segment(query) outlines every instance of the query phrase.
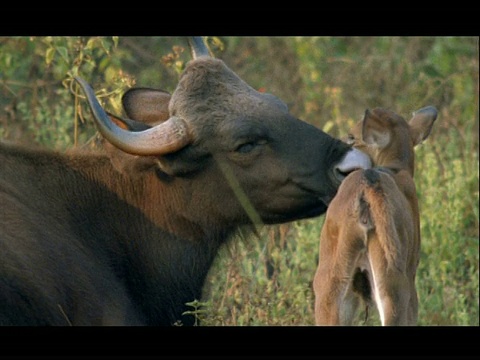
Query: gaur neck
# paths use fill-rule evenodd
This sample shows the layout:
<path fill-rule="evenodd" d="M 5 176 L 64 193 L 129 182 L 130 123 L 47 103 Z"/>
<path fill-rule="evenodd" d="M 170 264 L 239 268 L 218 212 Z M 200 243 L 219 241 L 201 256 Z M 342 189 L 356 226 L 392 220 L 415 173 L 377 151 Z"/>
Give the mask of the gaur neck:
<path fill-rule="evenodd" d="M 179 320 L 185 325 L 194 320 L 192 316 L 180 316 L 187 309 L 184 303 L 201 299 L 203 285 L 209 270 L 220 246 L 233 236 L 235 229 L 212 226 L 206 228 L 204 224 L 195 223 L 181 215 L 186 205 L 184 184 L 180 184 L 175 179 L 162 183 L 153 170 L 131 179 L 115 170 L 107 159 L 93 162 L 87 158 L 81 159 L 76 158 L 72 168 L 82 173 L 77 180 L 88 183 L 77 187 L 83 191 L 87 188 L 91 188 L 90 201 L 84 201 L 87 194 L 76 193 L 76 199 L 71 200 L 72 208 L 71 215 L 84 217 L 71 222 L 89 222 L 88 230 L 95 232 L 95 239 L 102 238 L 106 261 L 110 261 L 115 270 L 125 281 L 127 287 L 132 289 L 132 294 L 140 294 L 137 300 L 147 323 L 158 325 L 156 319 L 170 318 L 170 325 Z M 81 234 L 84 239 L 94 238 L 88 234 Z M 85 231 L 86 226 L 82 226 L 79 231 Z M 101 244 L 89 244 L 97 247 Z M 79 161 L 85 162 L 80 166 Z"/>

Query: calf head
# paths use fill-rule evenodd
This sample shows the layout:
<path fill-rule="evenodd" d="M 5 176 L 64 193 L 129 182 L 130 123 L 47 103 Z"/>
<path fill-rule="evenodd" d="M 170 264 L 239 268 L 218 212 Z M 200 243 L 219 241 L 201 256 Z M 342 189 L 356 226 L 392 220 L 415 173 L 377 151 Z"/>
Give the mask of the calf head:
<path fill-rule="evenodd" d="M 414 147 L 427 138 L 430 133 L 437 115 L 437 111 L 433 106 L 429 106 L 414 112 L 412 117 L 408 122 L 401 116 L 392 111 L 380 108 L 366 111 L 363 119 L 354 126 L 346 138 L 346 142 L 370 156 L 375 166 L 383 166 L 398 170 L 401 169 L 407 170 L 413 177 L 414 169 Z"/>

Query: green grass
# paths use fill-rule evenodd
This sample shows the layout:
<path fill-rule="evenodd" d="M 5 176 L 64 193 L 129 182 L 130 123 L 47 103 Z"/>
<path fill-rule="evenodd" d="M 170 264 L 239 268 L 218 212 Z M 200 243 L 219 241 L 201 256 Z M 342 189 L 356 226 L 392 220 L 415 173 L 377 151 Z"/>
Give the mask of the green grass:
<path fill-rule="evenodd" d="M 479 260 L 478 207 L 479 196 L 478 185 L 478 152 L 460 154 L 459 136 L 453 132 L 436 140 L 440 143 L 449 145 L 443 148 L 436 145 L 433 150 L 421 148 L 417 152 L 418 161 L 417 168 L 417 189 L 420 198 L 422 243 L 422 250 L 417 282 L 420 301 L 419 320 L 420 325 L 479 325 Z M 439 160 L 443 165 L 439 167 Z"/>

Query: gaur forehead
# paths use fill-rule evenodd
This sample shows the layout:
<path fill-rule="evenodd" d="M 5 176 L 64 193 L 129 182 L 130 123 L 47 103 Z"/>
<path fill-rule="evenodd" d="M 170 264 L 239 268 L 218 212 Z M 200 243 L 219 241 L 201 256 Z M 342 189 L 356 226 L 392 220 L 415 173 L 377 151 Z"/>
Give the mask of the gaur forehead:
<path fill-rule="evenodd" d="M 287 112 L 287 106 L 279 99 L 272 95 L 258 92 L 240 78 L 219 59 L 201 57 L 188 63 L 172 96 L 169 106 L 170 115 L 182 117 L 187 121 L 202 122 L 206 116 L 210 122 L 240 115 L 250 117 L 276 116 Z"/>

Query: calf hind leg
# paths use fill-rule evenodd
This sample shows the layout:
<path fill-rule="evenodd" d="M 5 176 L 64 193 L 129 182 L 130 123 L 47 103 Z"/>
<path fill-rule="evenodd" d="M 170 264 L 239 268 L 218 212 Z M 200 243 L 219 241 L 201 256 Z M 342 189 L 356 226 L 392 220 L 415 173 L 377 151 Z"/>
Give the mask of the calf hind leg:
<path fill-rule="evenodd" d="M 315 315 L 317 325 L 343 325 L 347 326 L 352 324 L 360 302 L 360 294 L 355 288 L 363 280 L 358 280 L 356 273 L 352 276 L 347 276 L 340 278 L 327 275 L 334 273 L 344 273 L 345 269 L 334 271 L 330 268 L 323 273 L 319 267 L 315 277 Z"/>
<path fill-rule="evenodd" d="M 409 311 L 410 292 L 406 276 L 397 271 L 389 271 L 381 272 L 377 269 L 373 272 L 374 282 L 374 287 L 373 291 L 377 308 L 378 309 L 383 326 L 391 326 L 408 325 Z"/>

